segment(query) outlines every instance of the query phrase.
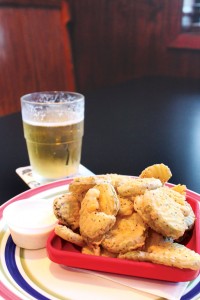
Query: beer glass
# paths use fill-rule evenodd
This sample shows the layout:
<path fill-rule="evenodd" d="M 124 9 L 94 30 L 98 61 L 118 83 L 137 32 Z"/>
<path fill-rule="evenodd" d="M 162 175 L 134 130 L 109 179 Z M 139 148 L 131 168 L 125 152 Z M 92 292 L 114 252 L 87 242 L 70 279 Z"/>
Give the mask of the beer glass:
<path fill-rule="evenodd" d="M 29 158 L 33 171 L 33 175 L 38 182 L 42 183 L 55 181 L 55 180 L 76 175 L 78 171 L 81 157 L 82 140 L 84 129 L 84 96 L 77 93 L 61 91 L 49 91 L 47 92 L 37 92 L 25 95 L 21 97 L 21 108 L 23 124 L 24 134 L 26 141 Z"/>

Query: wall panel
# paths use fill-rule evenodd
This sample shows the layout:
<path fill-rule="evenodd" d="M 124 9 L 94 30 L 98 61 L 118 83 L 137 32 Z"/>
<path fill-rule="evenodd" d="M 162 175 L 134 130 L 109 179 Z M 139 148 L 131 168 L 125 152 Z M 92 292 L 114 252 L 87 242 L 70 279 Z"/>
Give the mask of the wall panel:
<path fill-rule="evenodd" d="M 72 34 L 74 49 L 74 60 L 78 86 L 81 91 L 94 89 L 101 86 L 110 85 L 143 76 L 162 76 L 200 78 L 200 51 L 194 51 L 190 49 L 184 49 L 170 48 L 169 45 L 178 37 L 181 32 L 181 14 L 182 0 L 78 0 L 70 0 L 73 20 L 72 25 Z"/>

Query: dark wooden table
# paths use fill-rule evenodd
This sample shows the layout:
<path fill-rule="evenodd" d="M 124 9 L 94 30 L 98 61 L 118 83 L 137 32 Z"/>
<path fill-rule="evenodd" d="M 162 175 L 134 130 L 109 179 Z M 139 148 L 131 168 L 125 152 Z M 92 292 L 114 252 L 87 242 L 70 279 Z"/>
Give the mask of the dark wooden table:
<path fill-rule="evenodd" d="M 173 175 L 170 182 L 177 184 L 181 183 L 200 194 L 200 85 L 198 81 L 161 78 L 143 78 L 115 86 L 86 93 L 85 132 L 83 143 L 81 163 L 96 174 L 109 173 L 117 173 L 131 175 L 139 175 L 144 168 L 155 163 L 164 163 L 170 167 Z M 0 170 L 0 203 L 7 201 L 12 197 L 28 189 L 15 172 L 16 167 L 29 165 L 28 157 L 22 128 L 21 113 L 0 117 L 0 137 L 1 141 L 0 152 L 1 161 Z"/>

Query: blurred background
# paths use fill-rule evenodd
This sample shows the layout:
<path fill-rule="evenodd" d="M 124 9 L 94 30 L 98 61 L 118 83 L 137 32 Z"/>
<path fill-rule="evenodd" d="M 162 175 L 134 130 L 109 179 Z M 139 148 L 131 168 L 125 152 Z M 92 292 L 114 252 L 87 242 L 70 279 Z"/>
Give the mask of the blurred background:
<path fill-rule="evenodd" d="M 177 78 L 200 78 L 200 57 L 199 53 L 200 47 L 200 0 L 194 0 L 69 0 L 0 0 L 0 115 L 8 114 L 20 110 L 19 98 L 23 94 L 37 90 L 61 90 L 67 89 L 74 90 L 84 93 L 103 87 L 115 85 L 137 78 L 148 76 L 170 77 Z"/>

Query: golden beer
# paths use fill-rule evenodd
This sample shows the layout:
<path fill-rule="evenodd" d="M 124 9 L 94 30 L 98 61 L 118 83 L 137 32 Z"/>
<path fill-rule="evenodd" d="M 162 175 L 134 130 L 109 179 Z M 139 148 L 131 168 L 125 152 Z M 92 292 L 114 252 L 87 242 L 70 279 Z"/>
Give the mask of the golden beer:
<path fill-rule="evenodd" d="M 53 123 L 45 122 L 35 123 L 23 121 L 24 133 L 27 145 L 31 165 L 35 176 L 38 181 L 43 182 L 51 181 L 69 176 L 75 175 L 78 171 L 80 162 L 84 122 L 82 121 L 72 121 L 60 123 Z"/>

